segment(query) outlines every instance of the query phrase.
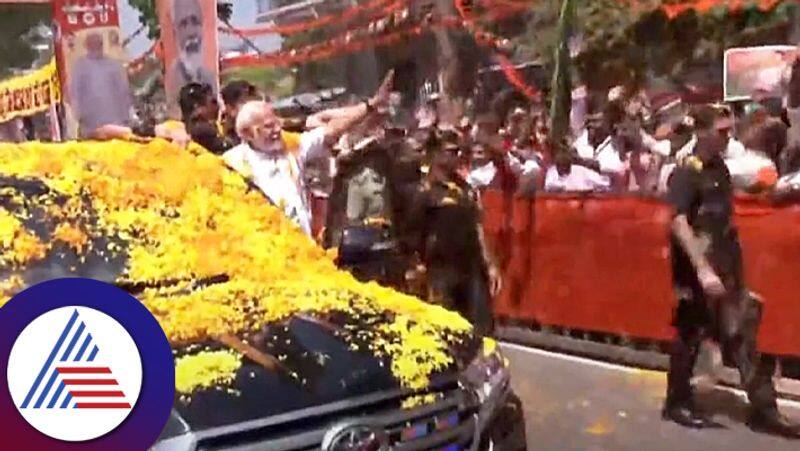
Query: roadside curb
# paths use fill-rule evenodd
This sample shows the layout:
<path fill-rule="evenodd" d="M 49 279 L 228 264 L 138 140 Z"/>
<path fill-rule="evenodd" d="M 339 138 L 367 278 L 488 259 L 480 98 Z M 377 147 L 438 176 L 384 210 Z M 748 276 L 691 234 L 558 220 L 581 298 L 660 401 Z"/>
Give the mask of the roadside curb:
<path fill-rule="evenodd" d="M 651 370 L 666 371 L 670 362 L 667 354 L 652 350 L 643 350 L 586 340 L 513 326 L 504 326 L 496 328 L 495 335 L 497 339 L 511 343 L 538 348 L 544 350 L 565 353 L 587 358 Z M 740 388 L 738 372 L 731 368 L 724 367 L 705 370 L 708 374 L 697 375 L 696 378 L 716 379 L 718 385 L 727 387 Z M 800 380 L 779 377 L 774 380 L 779 398 L 796 401 L 800 401 Z"/>

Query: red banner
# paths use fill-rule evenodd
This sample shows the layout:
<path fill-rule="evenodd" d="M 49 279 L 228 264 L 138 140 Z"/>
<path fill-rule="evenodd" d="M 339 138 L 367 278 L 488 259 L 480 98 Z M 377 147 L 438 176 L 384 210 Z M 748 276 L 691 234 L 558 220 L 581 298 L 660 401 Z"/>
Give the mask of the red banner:
<path fill-rule="evenodd" d="M 93 28 L 111 26 L 119 26 L 119 17 L 116 0 L 53 0 L 53 7 L 54 9 L 53 14 L 54 20 L 59 26 L 62 33 L 66 35 L 82 30 Z"/>

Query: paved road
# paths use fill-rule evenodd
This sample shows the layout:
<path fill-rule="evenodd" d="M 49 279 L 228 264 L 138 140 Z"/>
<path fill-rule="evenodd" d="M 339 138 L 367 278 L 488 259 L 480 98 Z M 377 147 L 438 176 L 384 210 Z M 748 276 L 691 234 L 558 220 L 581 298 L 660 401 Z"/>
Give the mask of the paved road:
<path fill-rule="evenodd" d="M 800 442 L 754 433 L 743 423 L 746 416 L 746 405 L 738 392 L 723 390 L 704 392 L 699 398 L 701 404 L 725 428 L 712 430 L 688 430 L 660 419 L 660 411 L 664 396 L 666 380 L 665 373 L 623 367 L 506 344 L 503 349 L 511 363 L 512 379 L 515 390 L 523 401 L 526 417 L 529 449 L 562 451 L 573 450 L 612 450 L 683 451 L 742 450 L 798 451 Z M 782 403 L 782 411 L 796 421 L 800 421 L 800 403 Z"/>

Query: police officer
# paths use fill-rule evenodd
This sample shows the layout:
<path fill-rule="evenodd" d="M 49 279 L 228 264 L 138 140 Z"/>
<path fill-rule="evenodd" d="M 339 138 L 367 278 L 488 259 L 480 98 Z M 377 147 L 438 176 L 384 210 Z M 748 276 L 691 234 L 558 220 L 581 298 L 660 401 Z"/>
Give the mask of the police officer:
<path fill-rule="evenodd" d="M 369 137 L 360 141 L 352 149 L 339 154 L 337 160 L 336 192 L 332 193 L 333 204 L 329 215 L 340 218 L 329 221 L 330 225 L 341 224 L 338 231 L 332 229 L 329 238 L 330 244 L 338 247 L 338 263 L 340 267 L 347 269 L 362 281 L 374 281 L 404 291 L 405 276 L 408 265 L 403 246 L 404 206 L 407 202 L 401 189 L 403 182 L 396 169 L 404 164 L 403 154 L 399 152 L 394 139 Z"/>
<path fill-rule="evenodd" d="M 719 342 L 726 357 L 734 362 L 739 371 L 743 387 L 747 390 L 751 409 L 748 424 L 755 430 L 797 437 L 800 430 L 781 416 L 777 410 L 776 393 L 772 379 L 775 367 L 774 357 L 758 355 L 756 338 L 761 316 L 762 306 L 746 289 L 743 278 L 741 251 L 736 230 L 732 220 L 732 188 L 730 175 L 721 156 L 726 147 L 730 119 L 719 116 L 712 107 L 704 107 L 695 114 L 698 141 L 693 155 L 679 165 L 672 177 L 668 198 L 675 210 L 672 226 L 672 254 L 674 282 L 679 300 L 673 321 L 678 333 L 671 353 L 666 403 L 663 412 L 664 418 L 688 427 L 699 428 L 715 426 L 713 422 L 701 415 L 693 405 L 690 381 L 701 341 L 709 337 Z"/>
<path fill-rule="evenodd" d="M 486 247 L 480 222 L 481 213 L 476 195 L 458 171 L 460 166 L 460 148 L 457 135 L 451 132 L 447 132 L 428 143 L 429 168 L 417 201 L 415 217 L 420 219 L 420 258 L 427 272 L 429 300 L 459 312 L 473 323 L 477 333 L 487 335 L 492 332 L 491 295 L 498 293 L 500 280 L 496 267 L 492 262 Z"/>

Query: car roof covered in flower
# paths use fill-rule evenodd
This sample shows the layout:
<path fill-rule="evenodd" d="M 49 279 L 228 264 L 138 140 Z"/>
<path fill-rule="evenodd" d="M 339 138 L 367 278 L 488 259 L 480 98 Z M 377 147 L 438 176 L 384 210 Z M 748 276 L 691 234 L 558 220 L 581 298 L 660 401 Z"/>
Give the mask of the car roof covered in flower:
<path fill-rule="evenodd" d="M 146 144 L 119 141 L 95 142 L 0 144 L 0 306 L 17 292 L 34 283 L 56 277 L 89 277 L 114 283 L 134 293 L 156 317 L 175 348 L 190 349 L 194 343 L 220 342 L 228 345 L 224 355 L 182 353 L 176 363 L 180 379 L 181 361 L 192 368 L 190 380 L 184 380 L 185 393 L 215 379 L 197 380 L 203 366 L 235 366 L 246 348 L 235 338 L 298 315 L 325 320 L 339 317 L 344 340 L 390 362 L 392 374 L 407 388 L 418 389 L 427 385 L 430 375 L 454 365 L 453 349 L 460 343 L 471 340 L 471 325 L 457 314 L 373 283 L 364 284 L 334 266 L 333 256 L 316 245 L 234 172 L 227 169 L 220 158 L 195 147 L 183 149 L 159 139 Z"/>

